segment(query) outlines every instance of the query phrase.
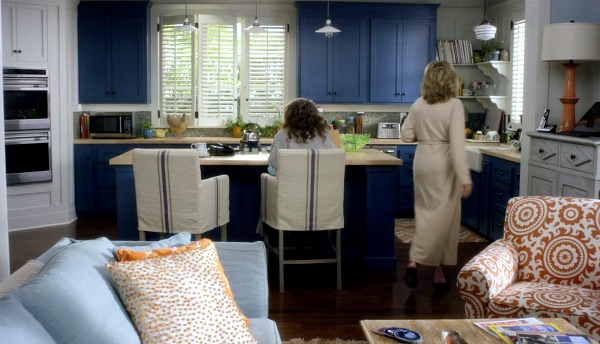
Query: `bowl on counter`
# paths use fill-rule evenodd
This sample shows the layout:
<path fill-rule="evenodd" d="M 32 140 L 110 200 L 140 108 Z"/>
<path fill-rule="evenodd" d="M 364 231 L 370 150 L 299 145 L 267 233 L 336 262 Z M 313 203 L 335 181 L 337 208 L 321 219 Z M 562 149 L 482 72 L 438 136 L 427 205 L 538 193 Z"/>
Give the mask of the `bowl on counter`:
<path fill-rule="evenodd" d="M 365 147 L 368 142 L 370 138 L 370 134 L 340 134 L 340 141 L 343 149 L 347 152 L 356 152 L 360 150 Z"/>

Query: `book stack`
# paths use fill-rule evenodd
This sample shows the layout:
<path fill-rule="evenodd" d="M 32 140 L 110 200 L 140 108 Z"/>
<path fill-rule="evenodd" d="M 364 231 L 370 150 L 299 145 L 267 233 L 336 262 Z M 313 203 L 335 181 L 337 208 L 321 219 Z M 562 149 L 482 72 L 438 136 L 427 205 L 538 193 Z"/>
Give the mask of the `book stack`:
<path fill-rule="evenodd" d="M 544 323 L 535 318 L 520 318 L 518 319 L 512 319 L 495 321 L 477 322 L 475 324 L 482 329 L 500 339 L 507 344 L 549 344 L 564 343 L 591 344 L 588 336 L 563 332 L 562 330 L 552 323 Z"/>
<path fill-rule="evenodd" d="M 472 44 L 470 40 L 437 40 L 436 45 L 436 59 L 442 61 L 446 61 L 452 64 L 470 64 L 474 63 L 473 58 L 473 53 Z"/>

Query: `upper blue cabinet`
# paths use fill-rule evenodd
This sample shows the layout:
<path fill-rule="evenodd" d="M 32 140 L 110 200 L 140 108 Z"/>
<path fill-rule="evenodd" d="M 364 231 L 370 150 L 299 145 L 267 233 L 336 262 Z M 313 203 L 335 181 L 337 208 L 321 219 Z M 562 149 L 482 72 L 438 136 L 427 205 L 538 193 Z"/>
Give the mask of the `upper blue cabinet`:
<path fill-rule="evenodd" d="M 148 62 L 149 52 L 149 26 L 148 22 L 150 3 L 146 1 L 81 1 L 78 8 L 79 95 L 79 103 L 149 103 L 149 90 L 148 86 L 149 74 Z"/>
<path fill-rule="evenodd" d="M 299 96 L 311 99 L 320 103 L 362 103 L 385 104 L 411 103 L 419 97 L 420 93 L 419 89 L 424 67 L 429 61 L 435 59 L 436 22 L 438 5 L 420 5 L 377 3 L 361 3 L 331 2 L 329 12 L 334 26 L 342 31 L 329 38 L 315 31 L 324 25 L 327 14 L 327 2 L 300 1 L 296 3 L 298 11 Z"/>

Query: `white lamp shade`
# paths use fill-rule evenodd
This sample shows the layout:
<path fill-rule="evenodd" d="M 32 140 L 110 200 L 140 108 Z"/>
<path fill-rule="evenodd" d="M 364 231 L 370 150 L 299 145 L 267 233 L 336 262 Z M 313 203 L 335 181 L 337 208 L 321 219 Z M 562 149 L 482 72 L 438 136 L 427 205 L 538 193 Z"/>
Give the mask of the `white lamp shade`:
<path fill-rule="evenodd" d="M 486 21 L 484 21 L 479 25 L 473 28 L 475 35 L 476 39 L 482 40 L 486 41 L 494 38 L 496 33 L 497 28 Z"/>
<path fill-rule="evenodd" d="M 542 50 L 541 57 L 542 61 L 591 61 L 600 60 L 600 24 L 588 23 L 556 23 L 545 25 L 543 33 Z"/>
<path fill-rule="evenodd" d="M 315 31 L 317 33 L 322 33 L 329 34 L 338 33 L 342 31 L 332 26 L 331 25 L 331 20 L 328 18 L 327 17 L 325 26 Z"/>
<path fill-rule="evenodd" d="M 195 26 L 191 24 L 187 16 L 186 16 L 182 25 L 175 28 L 178 31 L 191 31 L 189 32 L 199 31 L 199 29 L 195 27 Z"/>
<path fill-rule="evenodd" d="M 256 17 L 253 23 L 253 24 L 246 28 L 244 30 L 250 33 L 255 34 L 262 33 L 266 32 L 266 30 L 260 26 L 260 25 L 257 18 Z"/>

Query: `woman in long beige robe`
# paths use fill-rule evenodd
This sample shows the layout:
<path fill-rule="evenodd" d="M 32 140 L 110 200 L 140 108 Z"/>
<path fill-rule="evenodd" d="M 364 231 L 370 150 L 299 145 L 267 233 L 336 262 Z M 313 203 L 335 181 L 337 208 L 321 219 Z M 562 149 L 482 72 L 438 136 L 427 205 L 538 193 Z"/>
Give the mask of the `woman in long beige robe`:
<path fill-rule="evenodd" d="M 465 113 L 463 103 L 456 98 L 457 82 L 456 74 L 448 62 L 434 61 L 427 65 L 421 87 L 421 97 L 412 104 L 407 118 L 400 129 L 403 142 L 418 142 L 413 166 L 415 201 L 415 234 L 410 247 L 409 260 L 405 277 L 408 287 L 415 288 L 418 283 L 416 272 L 418 265 L 435 266 L 433 282 L 435 288 L 449 289 L 450 284 L 446 282 L 441 265 L 456 265 L 461 213 L 461 199 L 470 195 L 472 188 L 470 173 L 466 160 L 465 143 Z"/>

